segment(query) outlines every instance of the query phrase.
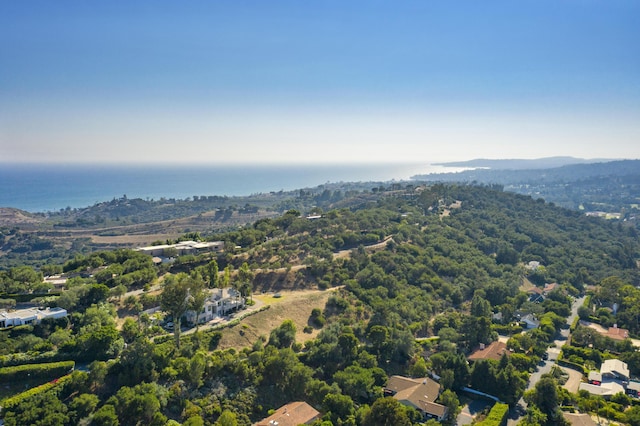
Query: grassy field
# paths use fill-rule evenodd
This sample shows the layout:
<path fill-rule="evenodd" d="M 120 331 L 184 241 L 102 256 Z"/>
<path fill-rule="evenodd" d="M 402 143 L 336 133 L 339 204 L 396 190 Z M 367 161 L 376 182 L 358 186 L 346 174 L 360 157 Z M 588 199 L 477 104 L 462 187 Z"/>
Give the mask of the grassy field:
<path fill-rule="evenodd" d="M 320 330 L 314 328 L 311 333 L 304 333 L 304 329 L 308 324 L 311 312 L 315 308 L 323 309 L 334 289 L 322 291 L 318 290 L 280 291 L 280 297 L 274 297 L 273 293 L 252 296 L 257 303 L 270 305 L 270 309 L 258 313 L 242 320 L 241 324 L 222 330 L 222 338 L 218 344 L 218 349 L 235 348 L 239 349 L 252 345 L 261 336 L 268 338 L 271 331 L 287 319 L 292 320 L 297 328 L 296 341 L 302 343 L 315 337 Z"/>

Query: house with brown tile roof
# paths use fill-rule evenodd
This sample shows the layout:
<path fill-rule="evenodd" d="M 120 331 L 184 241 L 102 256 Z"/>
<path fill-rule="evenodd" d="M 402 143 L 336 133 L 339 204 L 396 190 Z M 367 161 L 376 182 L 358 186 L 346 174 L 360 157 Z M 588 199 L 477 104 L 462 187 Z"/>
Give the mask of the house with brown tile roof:
<path fill-rule="evenodd" d="M 564 412 L 563 417 L 573 426 L 596 426 L 596 424 L 591 417 L 587 414 L 578 414 L 568 413 Z"/>
<path fill-rule="evenodd" d="M 543 294 L 543 290 L 541 288 L 537 287 L 534 286 L 534 287 L 529 288 L 527 291 L 528 294 L 532 294 L 541 295 Z"/>
<path fill-rule="evenodd" d="M 287 404 L 281 407 L 270 416 L 258 422 L 253 426 L 297 426 L 303 424 L 310 424 L 320 418 L 320 413 L 307 403 L 298 401 Z"/>
<path fill-rule="evenodd" d="M 388 381 L 384 391 L 385 396 L 391 396 L 403 404 L 414 408 L 419 411 L 427 418 L 433 418 L 440 421 L 446 417 L 447 411 L 446 407 L 440 404 L 435 403 L 440 393 L 440 384 L 431 378 L 411 378 L 400 376 L 391 376 Z"/>
<path fill-rule="evenodd" d="M 506 343 L 498 341 L 493 341 L 490 345 L 486 346 L 482 343 L 479 348 L 472 352 L 467 358 L 470 361 L 485 360 L 489 359 L 499 361 L 504 354 L 509 354 Z"/>
<path fill-rule="evenodd" d="M 618 328 L 615 324 L 614 327 L 609 327 L 607 332 L 605 336 L 615 340 L 623 340 L 629 337 L 629 330 L 621 328 Z"/>

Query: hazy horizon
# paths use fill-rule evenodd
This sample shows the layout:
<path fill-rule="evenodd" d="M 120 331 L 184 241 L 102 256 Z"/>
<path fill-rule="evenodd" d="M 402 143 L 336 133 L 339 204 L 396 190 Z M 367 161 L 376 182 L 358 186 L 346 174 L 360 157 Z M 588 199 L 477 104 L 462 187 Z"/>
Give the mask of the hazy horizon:
<path fill-rule="evenodd" d="M 640 150 L 640 3 L 627 1 L 603 2 L 506 1 L 445 3 L 413 1 L 399 3 L 371 2 L 183 2 L 153 1 L 93 3 L 78 1 L 2 2 L 0 10 L 0 163 L 141 164 L 274 164 L 433 163 L 487 158 L 532 159 L 556 156 L 583 158 L 638 159 Z"/>

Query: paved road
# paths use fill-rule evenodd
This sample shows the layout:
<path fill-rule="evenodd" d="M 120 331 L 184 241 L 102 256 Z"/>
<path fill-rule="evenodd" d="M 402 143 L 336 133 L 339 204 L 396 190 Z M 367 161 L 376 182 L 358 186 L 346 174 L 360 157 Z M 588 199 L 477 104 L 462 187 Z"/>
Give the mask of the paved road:
<path fill-rule="evenodd" d="M 531 374 L 528 382 L 527 390 L 533 389 L 543 374 L 549 373 L 556 361 L 560 352 L 561 348 L 567 341 L 570 336 L 570 326 L 577 316 L 578 308 L 584 303 L 585 297 L 583 296 L 573 301 L 572 306 L 571 313 L 567 320 L 568 325 L 565 329 L 561 329 L 559 334 L 551 347 L 547 349 L 548 360 L 540 362 L 537 371 Z M 510 410 L 507 426 L 515 426 L 526 411 L 527 405 L 521 397 L 516 406 Z"/>

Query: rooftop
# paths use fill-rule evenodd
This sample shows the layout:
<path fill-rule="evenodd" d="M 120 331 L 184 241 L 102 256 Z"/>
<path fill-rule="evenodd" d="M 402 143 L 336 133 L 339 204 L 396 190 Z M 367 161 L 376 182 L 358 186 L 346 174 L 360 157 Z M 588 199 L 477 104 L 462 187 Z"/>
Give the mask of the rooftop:
<path fill-rule="evenodd" d="M 609 327 L 605 337 L 609 337 L 615 340 L 623 340 L 629 337 L 629 332 L 627 329 L 619 328 L 616 326 L 612 327 Z"/>
<path fill-rule="evenodd" d="M 426 413 L 440 417 L 445 415 L 446 407 L 434 402 L 438 397 L 440 390 L 439 383 L 429 378 L 416 378 L 414 379 L 401 376 L 391 376 L 388 381 L 385 390 L 393 392 L 393 398 L 406 405 L 410 405 Z"/>
<path fill-rule="evenodd" d="M 587 414 L 583 414 L 563 413 L 563 415 L 568 422 L 573 426 L 596 426 L 596 424 L 591 417 Z"/>
<path fill-rule="evenodd" d="M 468 356 L 468 360 L 472 361 L 482 360 L 485 359 L 500 360 L 503 354 L 508 354 L 507 344 L 499 341 L 495 341 L 486 347 L 482 345 Z"/>
<path fill-rule="evenodd" d="M 258 422 L 255 426 L 296 426 L 302 424 L 309 424 L 320 417 L 320 413 L 307 403 L 298 401 L 287 404 L 281 407 L 272 415 Z"/>
<path fill-rule="evenodd" d="M 606 360 L 602 363 L 600 371 L 603 375 L 608 373 L 624 377 L 628 379 L 630 377 L 630 373 L 627 364 L 620 360 L 616 359 L 610 359 Z"/>

